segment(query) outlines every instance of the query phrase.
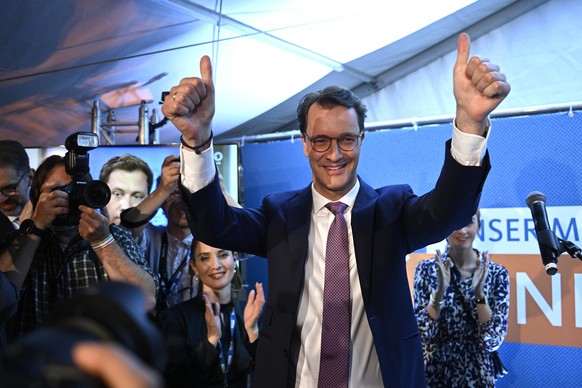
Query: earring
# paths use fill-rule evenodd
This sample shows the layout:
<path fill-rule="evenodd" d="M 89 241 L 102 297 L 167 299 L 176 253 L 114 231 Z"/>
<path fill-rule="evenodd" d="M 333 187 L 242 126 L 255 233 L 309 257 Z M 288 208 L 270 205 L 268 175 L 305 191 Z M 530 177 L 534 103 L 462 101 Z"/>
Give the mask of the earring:
<path fill-rule="evenodd" d="M 196 275 L 195 274 L 194 279 L 197 283 L 199 280 L 199 279 L 198 275 Z"/>

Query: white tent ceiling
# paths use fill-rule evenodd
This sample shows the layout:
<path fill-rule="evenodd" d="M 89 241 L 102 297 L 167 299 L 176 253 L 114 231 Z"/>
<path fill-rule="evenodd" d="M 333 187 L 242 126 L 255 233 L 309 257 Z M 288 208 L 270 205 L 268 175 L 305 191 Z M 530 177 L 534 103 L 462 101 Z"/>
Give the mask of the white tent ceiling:
<path fill-rule="evenodd" d="M 217 91 L 217 111 L 213 128 L 219 140 L 295 129 L 295 105 L 304 92 L 334 83 L 352 88 L 364 99 L 370 109 L 369 120 L 377 121 L 449 114 L 454 112 L 450 76 L 458 32 L 467 30 L 474 40 L 473 53 L 486 55 L 501 66 L 512 84 L 512 93 L 500 108 L 509 108 L 582 101 L 581 66 L 582 51 L 581 30 L 582 2 L 574 0 L 528 1 L 492 0 L 471 1 L 467 0 L 361 0 L 356 3 L 343 0 L 201 0 L 197 1 L 179 0 L 9 0 L 0 4 L 0 137 L 17 139 L 27 146 L 60 145 L 71 132 L 91 130 L 90 110 L 98 100 L 104 118 L 113 107 L 119 122 L 137 122 L 139 101 L 146 100 L 150 113 L 159 107 L 160 96 L 181 78 L 198 74 L 198 60 L 205 53 L 213 58 Z M 160 129 L 160 143 L 177 142 L 178 132 L 169 124 Z M 117 144 L 135 144 L 136 133 L 117 133 Z"/>

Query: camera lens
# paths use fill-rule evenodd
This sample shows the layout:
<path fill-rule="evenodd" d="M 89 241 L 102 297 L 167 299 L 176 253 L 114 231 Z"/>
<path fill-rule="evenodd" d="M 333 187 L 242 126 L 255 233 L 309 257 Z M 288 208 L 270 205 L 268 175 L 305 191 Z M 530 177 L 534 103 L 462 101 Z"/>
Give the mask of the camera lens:
<path fill-rule="evenodd" d="M 94 208 L 101 208 L 106 206 L 109 202 L 111 195 L 108 185 L 101 181 L 92 181 L 88 182 L 83 192 L 83 201 L 78 201 L 87 206 Z"/>

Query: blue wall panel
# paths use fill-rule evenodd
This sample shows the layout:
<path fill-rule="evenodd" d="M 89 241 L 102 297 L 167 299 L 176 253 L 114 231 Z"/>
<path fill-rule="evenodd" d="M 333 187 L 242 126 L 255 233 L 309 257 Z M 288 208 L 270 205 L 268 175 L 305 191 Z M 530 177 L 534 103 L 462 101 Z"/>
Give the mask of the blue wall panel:
<path fill-rule="evenodd" d="M 549 206 L 582 206 L 581 184 L 582 180 L 582 112 L 575 112 L 571 115 L 565 113 L 494 119 L 488 146 L 492 164 L 492 169 L 485 185 L 481 201 L 481 208 L 523 208 L 530 191 L 541 191 L 547 196 Z M 444 142 L 451 137 L 451 124 L 366 133 L 359 168 L 360 176 L 373 187 L 407 182 L 420 195 L 434 186 L 444 158 Z M 312 180 L 308 162 L 303 154 L 301 140 L 246 144 L 242 149 L 244 200 L 245 207 L 257 207 L 266 193 L 305 187 Z M 582 374 L 580 366 L 582 349 L 566 347 L 512 343 L 504 343 L 499 352 L 510 373 L 497 384 L 501 387 L 567 387 L 582 386 Z M 247 261 L 247 282 L 252 285 L 256 281 L 266 282 L 267 261 L 257 258 L 252 258 Z M 582 335 L 582 328 L 577 328 L 577 335 Z"/>

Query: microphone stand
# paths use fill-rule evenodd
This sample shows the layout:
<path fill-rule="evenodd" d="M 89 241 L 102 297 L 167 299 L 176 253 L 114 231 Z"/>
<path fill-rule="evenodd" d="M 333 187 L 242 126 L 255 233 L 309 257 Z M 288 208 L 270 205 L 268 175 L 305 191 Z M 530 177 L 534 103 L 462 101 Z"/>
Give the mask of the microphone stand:
<path fill-rule="evenodd" d="M 563 240 L 559 238 L 557 238 L 558 241 L 560 245 L 560 250 L 559 254 L 561 255 L 562 253 L 566 252 L 573 258 L 577 258 L 581 260 L 582 262 L 582 250 L 572 242 Z"/>

